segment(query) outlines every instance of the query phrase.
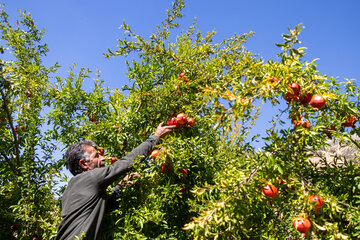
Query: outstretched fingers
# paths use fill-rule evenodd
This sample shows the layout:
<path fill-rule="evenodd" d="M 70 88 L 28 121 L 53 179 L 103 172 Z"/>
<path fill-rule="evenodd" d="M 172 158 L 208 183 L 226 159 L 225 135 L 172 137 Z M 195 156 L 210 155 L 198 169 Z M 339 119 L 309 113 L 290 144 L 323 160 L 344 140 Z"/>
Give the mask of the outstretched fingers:
<path fill-rule="evenodd" d="M 172 132 L 173 132 L 173 130 L 177 127 L 175 126 L 163 126 L 164 122 L 161 122 L 158 126 L 156 130 L 154 135 L 160 138 L 164 137 Z"/>

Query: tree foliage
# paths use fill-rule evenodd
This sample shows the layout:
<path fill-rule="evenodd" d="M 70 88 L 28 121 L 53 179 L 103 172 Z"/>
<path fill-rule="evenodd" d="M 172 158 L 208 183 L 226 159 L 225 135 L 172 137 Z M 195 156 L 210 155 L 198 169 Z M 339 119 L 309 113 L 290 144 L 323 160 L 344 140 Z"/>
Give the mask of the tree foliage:
<path fill-rule="evenodd" d="M 162 153 L 157 157 L 135 162 L 131 170 L 140 173 L 141 178 L 134 187 L 124 188 L 118 209 L 104 218 L 103 239 L 298 239 L 302 235 L 294 228 L 293 220 L 300 216 L 308 218 L 312 225 L 305 237 L 310 239 L 354 239 L 359 237 L 360 220 L 359 211 L 360 184 L 358 155 L 350 159 L 345 155 L 338 155 L 327 158 L 314 158 L 319 149 L 329 147 L 335 139 L 341 147 L 359 148 L 359 127 L 354 120 L 359 118 L 359 87 L 351 80 L 343 82 L 319 72 L 315 61 L 304 61 L 305 48 L 300 46 L 299 34 L 303 28 L 300 24 L 284 34 L 277 60 L 265 60 L 253 54 L 243 46 L 253 33 L 235 35 L 218 43 L 214 42 L 215 31 L 204 34 L 196 30 L 196 24 L 181 32 L 177 31 L 185 1 L 175 0 L 165 19 L 148 39 L 134 33 L 125 22 L 122 27 L 126 36 L 119 40 L 117 48 L 105 54 L 107 58 L 127 56 L 129 86 L 125 85 L 121 91 L 108 89 L 98 73 L 94 76 L 93 89 L 85 91 L 84 84 L 93 74 L 89 69 L 72 67 L 67 77 L 49 78 L 59 66 L 44 67 L 42 60 L 48 50 L 41 40 L 43 32 L 38 30 L 29 14 L 21 12 L 20 21 L 13 28 L 3 10 L 1 19 L 3 60 L 1 60 L 1 147 L 1 210 L 3 218 L 0 223 L 8 239 L 26 239 L 30 236 L 47 239 L 54 235 L 60 220 L 60 203 L 57 198 L 58 193 L 54 188 L 64 160 L 55 160 L 52 155 L 57 148 L 57 141 L 65 148 L 78 140 L 91 139 L 106 150 L 105 155 L 108 159 L 125 155 L 149 136 L 160 123 L 182 112 L 195 119 L 195 126 L 182 126 L 156 146 Z M 269 118 L 272 124 L 263 140 L 264 147 L 257 151 L 250 136 L 258 126 L 254 123 L 264 107 L 285 108 Z M 326 103 L 325 108 L 317 109 L 301 99 L 307 94 L 324 96 Z M 275 198 L 266 197 L 261 191 L 266 183 L 273 183 L 279 189 Z M 324 206 L 317 210 L 308 198 L 318 194 L 324 201 Z M 299 96 L 288 86 L 297 82 L 301 88 Z M 293 119 L 295 126 L 288 126 Z"/>

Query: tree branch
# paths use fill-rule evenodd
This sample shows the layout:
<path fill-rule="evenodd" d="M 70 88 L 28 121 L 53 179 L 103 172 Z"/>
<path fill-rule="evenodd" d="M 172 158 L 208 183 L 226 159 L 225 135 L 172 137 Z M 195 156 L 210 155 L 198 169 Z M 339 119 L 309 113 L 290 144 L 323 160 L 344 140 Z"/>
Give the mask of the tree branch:
<path fill-rule="evenodd" d="M 3 101 L 3 107 L 6 112 L 7 116 L 11 129 L 14 139 L 16 155 L 17 164 L 19 167 L 20 163 L 20 154 L 18 141 L 17 134 L 14 128 L 13 122 L 11 116 L 11 114 L 8 107 L 7 103 L 6 99 L 7 100 L 6 96 L 3 90 L 0 87 L 0 91 Z"/>
<path fill-rule="evenodd" d="M 6 162 L 7 162 L 14 174 L 18 176 L 19 174 L 16 170 L 10 159 L 5 155 L 7 154 L 2 153 L 1 154 L 4 158 Z"/>

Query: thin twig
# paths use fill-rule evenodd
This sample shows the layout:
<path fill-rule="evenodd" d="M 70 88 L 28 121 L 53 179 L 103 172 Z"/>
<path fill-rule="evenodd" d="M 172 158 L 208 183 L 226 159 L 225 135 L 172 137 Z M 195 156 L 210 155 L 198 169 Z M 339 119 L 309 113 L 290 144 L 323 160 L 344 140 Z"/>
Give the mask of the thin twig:
<path fill-rule="evenodd" d="M 359 211 L 360 209 L 349 205 L 350 204 L 345 203 L 341 201 L 337 201 L 338 203 L 342 205 L 350 208 L 354 210 Z"/>

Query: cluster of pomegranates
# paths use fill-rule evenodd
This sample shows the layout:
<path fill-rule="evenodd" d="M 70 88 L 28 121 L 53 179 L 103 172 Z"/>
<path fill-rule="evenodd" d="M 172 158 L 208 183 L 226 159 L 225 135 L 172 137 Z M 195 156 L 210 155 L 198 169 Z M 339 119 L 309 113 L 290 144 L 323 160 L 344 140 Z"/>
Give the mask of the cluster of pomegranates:
<path fill-rule="evenodd" d="M 305 237 L 307 232 L 309 231 L 311 227 L 311 223 L 307 217 L 303 216 L 299 216 L 295 218 L 294 217 L 293 223 L 295 228 L 301 233 L 302 237 Z M 269 182 L 264 185 L 261 190 L 264 195 L 272 199 L 276 197 L 278 193 L 278 190 L 275 185 Z M 324 201 L 320 196 L 316 195 L 312 195 L 308 197 L 309 204 L 310 203 L 315 209 L 315 213 L 319 213 L 324 204 Z"/>
<path fill-rule="evenodd" d="M 301 93 L 301 88 L 299 84 L 297 83 L 289 83 L 288 86 L 291 89 L 286 93 L 285 98 L 288 103 L 289 103 L 293 101 L 299 101 L 302 105 L 307 106 L 310 102 L 310 104 L 313 108 L 318 110 L 324 108 L 326 104 L 326 102 L 323 96 L 319 94 L 312 95 L 311 93 Z"/>
<path fill-rule="evenodd" d="M 182 81 L 186 84 L 190 81 L 188 77 L 186 76 L 184 72 L 183 72 L 178 75 L 178 79 Z M 176 85 L 175 88 L 175 90 L 177 90 L 181 92 L 181 88 L 180 85 Z"/>
<path fill-rule="evenodd" d="M 169 126 L 173 126 L 174 125 L 178 128 L 179 128 L 183 125 L 190 127 L 193 127 L 195 124 L 195 120 L 193 118 L 189 117 L 184 113 L 181 113 L 176 116 L 170 118 L 167 122 L 168 127 Z"/>
<path fill-rule="evenodd" d="M 187 83 L 190 81 L 187 77 L 184 72 L 183 72 L 179 74 L 178 77 L 179 80 L 183 80 L 186 84 Z"/>
<path fill-rule="evenodd" d="M 322 95 L 318 94 L 312 95 L 311 93 L 301 94 L 301 86 L 297 83 L 289 83 L 288 86 L 291 89 L 286 93 L 285 98 L 288 103 L 295 101 L 299 102 L 305 106 L 309 104 L 316 110 L 320 110 L 326 106 L 326 101 Z M 292 123 L 294 123 L 294 129 L 301 126 L 307 129 L 311 126 L 309 122 L 305 121 L 300 114 L 292 119 Z M 342 127 L 354 127 L 357 120 L 355 116 L 351 114 L 346 121 L 342 123 Z M 332 132 L 337 130 L 333 124 L 329 129 L 325 129 L 324 132 L 330 139 L 332 136 Z"/>
<path fill-rule="evenodd" d="M 301 93 L 301 86 L 297 83 L 289 83 L 288 86 L 291 89 L 286 93 L 285 98 L 288 103 L 295 101 L 297 101 L 301 103 L 301 104 L 305 106 L 309 104 L 315 109 L 318 110 L 324 108 L 326 104 L 326 102 L 323 96 L 318 94 L 313 95 L 310 93 Z M 306 129 L 310 128 L 311 124 L 303 119 L 303 118 L 300 114 L 294 118 L 292 118 L 292 123 L 294 123 L 294 128 L 302 127 Z"/>

